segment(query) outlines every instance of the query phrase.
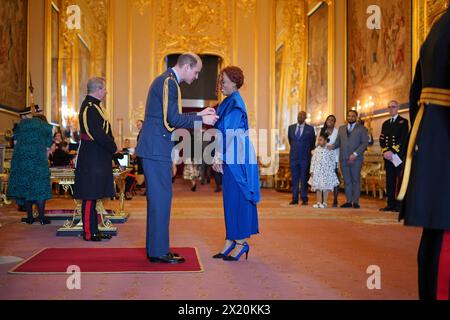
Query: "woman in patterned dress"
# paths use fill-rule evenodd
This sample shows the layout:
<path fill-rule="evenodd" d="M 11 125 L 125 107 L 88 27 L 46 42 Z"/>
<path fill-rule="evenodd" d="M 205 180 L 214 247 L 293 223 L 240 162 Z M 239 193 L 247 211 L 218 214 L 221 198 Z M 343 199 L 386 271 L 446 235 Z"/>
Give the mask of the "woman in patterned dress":
<path fill-rule="evenodd" d="M 17 127 L 14 134 L 14 138 L 16 142 L 11 163 L 11 168 L 9 180 L 8 197 L 13 198 L 19 204 L 24 204 L 27 212 L 27 216 L 26 223 L 31 224 L 35 221 L 32 214 L 32 207 L 33 203 L 37 204 L 39 215 L 39 221 L 42 225 L 51 223 L 44 215 L 45 211 L 45 201 L 51 198 L 50 175 L 48 161 L 47 150 L 52 144 L 52 127 L 48 123 L 44 115 L 37 115 L 32 118 L 26 118 L 21 121 Z"/>

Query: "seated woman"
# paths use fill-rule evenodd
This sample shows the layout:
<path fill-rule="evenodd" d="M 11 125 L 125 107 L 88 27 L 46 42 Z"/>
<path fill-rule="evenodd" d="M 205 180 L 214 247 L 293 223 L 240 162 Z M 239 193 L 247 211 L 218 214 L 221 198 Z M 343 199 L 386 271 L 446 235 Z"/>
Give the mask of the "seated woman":
<path fill-rule="evenodd" d="M 249 128 L 246 106 L 238 90 L 244 84 L 244 76 L 242 70 L 237 67 L 231 66 L 222 70 L 219 77 L 218 86 L 226 98 L 219 106 L 218 111 L 219 119 L 215 127 L 220 130 L 223 141 L 218 141 L 223 150 L 216 150 L 213 169 L 218 172 L 223 173 L 222 185 L 226 232 L 226 241 L 223 250 L 212 258 L 228 261 L 237 261 L 245 253 L 247 258 L 250 247 L 246 239 L 259 232 L 258 223 L 257 204 L 260 200 L 260 182 L 256 155 L 252 144 L 247 133 Z"/>

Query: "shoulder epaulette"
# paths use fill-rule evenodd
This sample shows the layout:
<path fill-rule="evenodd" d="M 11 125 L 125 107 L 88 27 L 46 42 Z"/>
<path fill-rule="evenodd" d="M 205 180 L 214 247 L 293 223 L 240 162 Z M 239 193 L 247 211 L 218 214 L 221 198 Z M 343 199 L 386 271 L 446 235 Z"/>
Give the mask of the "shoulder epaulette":
<path fill-rule="evenodd" d="M 107 118 L 106 115 L 100 106 L 91 102 L 88 102 L 88 104 L 84 110 L 83 115 L 83 122 L 86 133 L 92 140 L 94 140 L 93 136 L 91 134 L 88 126 L 87 117 L 87 111 L 89 107 L 94 107 L 98 112 L 103 119 L 103 123 L 102 127 L 105 131 L 106 135 L 107 133 L 108 135 L 110 126 Z"/>

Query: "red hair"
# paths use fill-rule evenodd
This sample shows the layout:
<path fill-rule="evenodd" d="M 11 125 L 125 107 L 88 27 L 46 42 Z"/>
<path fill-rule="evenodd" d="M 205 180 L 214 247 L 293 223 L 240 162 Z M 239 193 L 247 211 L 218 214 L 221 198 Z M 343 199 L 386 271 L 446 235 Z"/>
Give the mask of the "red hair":
<path fill-rule="evenodd" d="M 242 69 L 236 66 L 228 66 L 221 70 L 221 71 L 218 77 L 217 86 L 217 92 L 219 92 L 221 88 L 224 73 L 225 74 L 226 74 L 229 79 L 234 83 L 236 84 L 237 89 L 240 89 L 244 83 L 244 75 Z"/>

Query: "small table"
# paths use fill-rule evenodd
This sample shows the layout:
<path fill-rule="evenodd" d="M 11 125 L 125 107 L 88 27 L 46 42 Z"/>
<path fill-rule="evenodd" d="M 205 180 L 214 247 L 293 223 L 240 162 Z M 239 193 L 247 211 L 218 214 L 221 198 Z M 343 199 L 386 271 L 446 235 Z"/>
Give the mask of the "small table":
<path fill-rule="evenodd" d="M 120 197 L 119 212 L 112 211 L 110 214 L 104 207 L 102 200 L 98 200 L 96 208 L 98 213 L 100 216 L 99 230 L 106 234 L 117 235 L 117 228 L 113 226 L 113 221 L 124 222 L 128 217 L 128 213 L 126 213 L 124 209 L 125 191 L 125 180 L 131 169 L 121 170 L 114 169 L 113 172 L 114 180 L 120 191 Z M 75 208 L 72 214 L 70 214 L 71 219 L 66 220 L 63 226 L 57 230 L 57 236 L 70 236 L 82 234 L 83 226 L 81 216 L 81 203 L 74 198 Z M 51 181 L 58 182 L 66 193 L 69 189 L 73 196 L 73 190 L 72 186 L 75 181 L 75 172 L 73 168 L 50 168 L 51 173 L 50 177 Z"/>

